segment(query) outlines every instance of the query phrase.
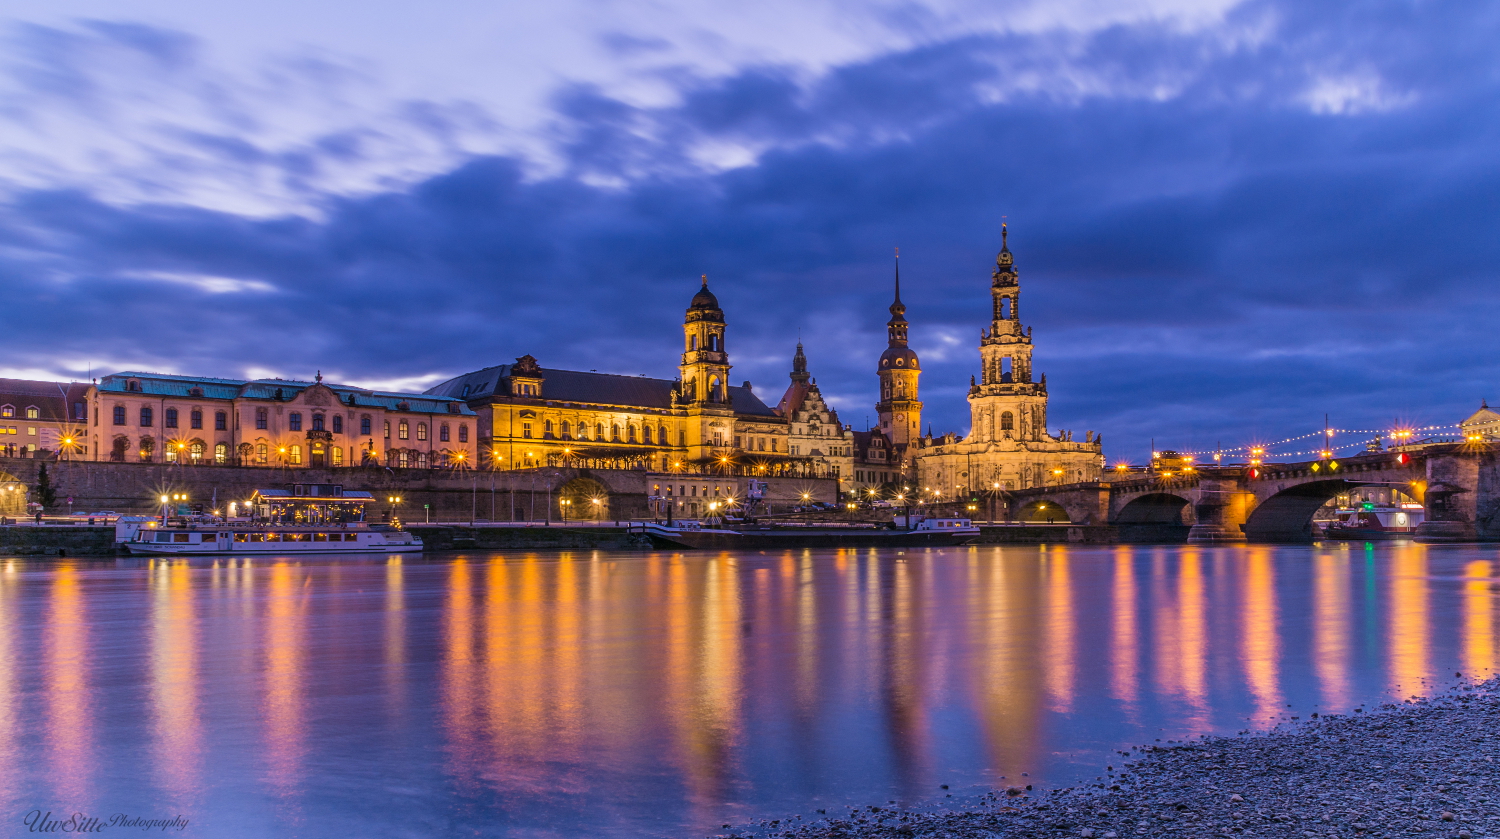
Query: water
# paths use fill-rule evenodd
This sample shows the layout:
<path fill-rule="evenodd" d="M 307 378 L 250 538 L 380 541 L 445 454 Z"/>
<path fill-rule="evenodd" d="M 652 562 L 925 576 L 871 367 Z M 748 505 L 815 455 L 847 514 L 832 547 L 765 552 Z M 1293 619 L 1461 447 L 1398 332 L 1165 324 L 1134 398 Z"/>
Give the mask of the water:
<path fill-rule="evenodd" d="M 587 553 L 396 557 L 0 563 L 0 815 L 18 833 L 29 810 L 186 819 L 197 836 L 698 836 L 747 820 L 892 801 L 919 805 L 998 783 L 1069 785 L 1100 776 L 1115 747 L 1268 726 L 1281 718 L 1422 694 L 1453 681 L 1496 671 L 1495 547 L 1352 546 L 1314 548 L 988 547 L 906 552 L 860 550 L 748 555 Z"/>

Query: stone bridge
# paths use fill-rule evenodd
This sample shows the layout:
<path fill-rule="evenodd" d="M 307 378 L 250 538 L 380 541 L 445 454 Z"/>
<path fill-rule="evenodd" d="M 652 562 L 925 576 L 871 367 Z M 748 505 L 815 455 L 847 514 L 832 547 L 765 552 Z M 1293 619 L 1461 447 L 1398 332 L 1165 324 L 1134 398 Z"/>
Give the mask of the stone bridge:
<path fill-rule="evenodd" d="M 1313 514 L 1333 497 L 1357 487 L 1387 487 L 1400 490 L 1425 505 L 1427 516 L 1420 535 L 1456 541 L 1500 540 L 1500 477 L 1492 444 L 1442 444 L 1395 452 L 1368 453 L 1335 460 L 1203 468 L 1170 476 L 1133 476 L 1125 480 L 1022 489 L 1007 493 L 1003 505 L 1007 518 L 1017 521 L 1118 525 L 1126 541 L 1261 542 L 1311 541 Z"/>

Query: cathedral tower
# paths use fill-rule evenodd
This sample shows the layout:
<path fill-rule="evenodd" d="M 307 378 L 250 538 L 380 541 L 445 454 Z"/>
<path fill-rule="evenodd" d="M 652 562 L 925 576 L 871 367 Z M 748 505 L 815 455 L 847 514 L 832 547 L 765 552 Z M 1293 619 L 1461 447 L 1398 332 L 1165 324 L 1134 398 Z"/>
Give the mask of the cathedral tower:
<path fill-rule="evenodd" d="M 1022 441 L 1039 441 L 1047 435 L 1046 415 L 1047 399 L 1045 375 L 1040 382 L 1033 382 L 1031 329 L 1022 325 L 1019 319 L 1019 275 L 1008 247 L 1008 229 L 1002 224 L 1002 248 L 997 256 L 991 287 L 993 306 L 991 327 L 981 334 L 981 378 L 970 390 L 972 429 L 970 439 L 980 441 L 1011 439 Z"/>
<path fill-rule="evenodd" d="M 881 399 L 876 407 L 879 418 L 880 429 L 897 450 L 912 445 L 919 439 L 922 403 L 918 399 L 919 359 L 907 344 L 908 323 L 904 317 L 905 307 L 899 296 L 899 256 L 898 252 L 895 275 L 895 299 L 889 310 L 892 316 L 888 323 L 888 349 L 880 356 L 878 371 Z"/>

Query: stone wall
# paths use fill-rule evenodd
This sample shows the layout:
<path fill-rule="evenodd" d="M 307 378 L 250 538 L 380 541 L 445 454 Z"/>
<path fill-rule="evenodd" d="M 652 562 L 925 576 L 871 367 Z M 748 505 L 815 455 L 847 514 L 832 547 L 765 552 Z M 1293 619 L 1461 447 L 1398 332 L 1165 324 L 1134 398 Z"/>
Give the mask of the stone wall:
<path fill-rule="evenodd" d="M 658 475 L 636 470 L 588 470 L 557 468 L 492 472 L 466 472 L 365 467 L 335 469 L 235 467 L 231 466 L 92 462 L 46 462 L 59 502 L 48 514 L 69 513 L 67 498 L 73 497 L 72 512 L 114 511 L 124 514 L 156 514 L 160 508 L 157 499 L 164 494 L 187 493 L 190 503 L 221 507 L 231 501 L 245 501 L 255 489 L 282 487 L 291 483 L 341 484 L 349 490 L 369 490 L 378 500 L 371 508 L 371 518 L 379 518 L 390 506 L 385 499 L 400 496 L 399 514 L 408 522 L 435 521 L 491 521 L 534 520 L 557 519 L 557 487 L 580 477 L 596 481 L 608 490 L 609 517 L 624 519 L 649 517 L 647 495 Z M 808 493 L 811 500 L 834 502 L 837 484 L 832 479 L 768 478 L 771 502 L 781 508 L 799 502 L 802 493 Z M 35 489 L 39 459 L 0 459 L 0 479 L 6 472 Z"/>

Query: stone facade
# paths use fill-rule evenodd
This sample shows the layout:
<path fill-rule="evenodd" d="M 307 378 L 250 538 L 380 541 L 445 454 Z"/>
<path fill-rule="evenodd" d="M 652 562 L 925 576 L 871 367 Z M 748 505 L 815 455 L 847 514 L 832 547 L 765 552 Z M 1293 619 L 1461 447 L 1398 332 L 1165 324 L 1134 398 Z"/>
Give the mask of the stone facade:
<path fill-rule="evenodd" d="M 934 500 L 1001 489 L 1015 489 L 1100 480 L 1103 470 L 1102 438 L 1088 431 L 1083 441 L 1073 441 L 1071 432 L 1049 433 L 1047 425 L 1048 394 L 1046 376 L 1034 381 L 1032 362 L 1032 330 L 1019 321 L 1020 285 L 1018 271 L 1008 247 L 1008 231 L 1002 226 L 1002 245 L 992 275 L 992 325 L 980 335 L 981 374 L 970 387 L 971 426 L 965 438 L 937 444 L 918 452 L 918 481 L 925 496 Z"/>
<path fill-rule="evenodd" d="M 791 382 L 776 408 L 776 412 L 788 421 L 788 448 L 791 455 L 812 458 L 815 473 L 845 481 L 851 475 L 854 445 L 852 430 L 842 424 L 837 413 L 825 400 L 814 378 L 809 374 L 803 345 L 798 342 L 790 375 Z"/>

